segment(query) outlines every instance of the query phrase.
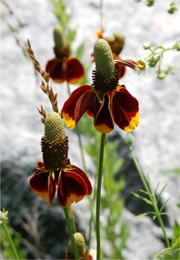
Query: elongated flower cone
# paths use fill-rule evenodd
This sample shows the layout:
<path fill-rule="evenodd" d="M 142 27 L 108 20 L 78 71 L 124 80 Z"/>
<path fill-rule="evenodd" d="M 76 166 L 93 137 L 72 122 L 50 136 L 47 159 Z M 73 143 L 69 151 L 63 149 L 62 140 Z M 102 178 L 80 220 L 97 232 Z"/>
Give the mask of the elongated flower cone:
<path fill-rule="evenodd" d="M 113 74 L 114 74 L 115 69 L 113 57 L 112 52 L 108 43 L 103 39 L 98 39 L 95 44 L 94 49 L 94 55 L 96 67 L 96 71 L 100 73 L 105 79 Z"/>
<path fill-rule="evenodd" d="M 56 169 L 65 167 L 68 157 L 68 138 L 65 133 L 63 123 L 61 118 L 59 114 L 55 112 L 50 112 L 52 113 L 49 113 L 45 121 L 45 136 L 43 137 L 41 142 L 42 146 L 43 159 L 45 166 L 46 170 L 47 169 L 55 170 Z"/>
<path fill-rule="evenodd" d="M 96 69 L 93 73 L 93 85 L 95 86 L 96 90 L 100 90 L 104 92 L 114 89 L 118 84 L 119 77 L 118 72 L 116 69 L 111 49 L 107 41 L 103 39 L 98 39 L 95 44 L 94 49 L 94 55 L 96 67 Z"/>

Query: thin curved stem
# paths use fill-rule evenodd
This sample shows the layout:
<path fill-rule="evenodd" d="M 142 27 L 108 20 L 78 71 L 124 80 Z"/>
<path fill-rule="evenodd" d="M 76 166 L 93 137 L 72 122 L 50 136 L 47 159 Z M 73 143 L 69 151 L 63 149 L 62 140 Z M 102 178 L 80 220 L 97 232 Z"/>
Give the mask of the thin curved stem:
<path fill-rule="evenodd" d="M 102 178 L 103 162 L 104 156 L 105 138 L 106 134 L 102 134 L 101 137 L 100 153 L 99 157 L 99 161 L 98 176 L 97 183 L 96 206 L 96 230 L 97 254 L 97 260 L 99 260 L 100 259 L 101 251 L 100 232 L 100 211 L 101 193 Z"/>
<path fill-rule="evenodd" d="M 2 226 L 6 235 L 7 238 L 11 246 L 15 259 L 18 260 L 20 259 L 16 250 L 16 248 L 14 244 L 10 234 L 7 227 L 6 228 L 6 224 L 3 222 L 2 221 Z"/>
<path fill-rule="evenodd" d="M 130 144 L 129 148 L 135 165 L 138 172 L 140 178 L 143 184 L 145 189 L 148 193 L 150 199 L 152 203 L 152 205 L 156 213 L 157 218 L 161 227 L 166 244 L 167 247 L 170 247 L 170 243 L 168 238 L 166 232 L 163 221 L 162 220 L 161 215 L 158 208 L 157 203 L 157 201 L 153 192 L 149 188 L 142 171 L 139 165 L 134 152 L 132 147 Z"/>
<path fill-rule="evenodd" d="M 81 259 L 79 257 L 79 253 L 76 245 L 73 233 L 72 225 L 70 219 L 69 215 L 68 210 L 67 208 L 64 208 L 64 211 L 66 222 L 67 225 L 70 238 L 73 250 L 75 259 L 77 260 Z"/>

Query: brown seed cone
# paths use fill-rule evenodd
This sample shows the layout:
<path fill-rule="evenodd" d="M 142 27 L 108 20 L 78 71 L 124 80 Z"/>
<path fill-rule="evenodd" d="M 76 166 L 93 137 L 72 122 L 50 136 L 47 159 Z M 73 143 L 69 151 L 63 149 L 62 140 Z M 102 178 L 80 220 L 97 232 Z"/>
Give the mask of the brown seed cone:
<path fill-rule="evenodd" d="M 98 71 L 94 70 L 93 69 L 92 75 L 93 81 L 93 85 L 94 85 L 96 90 L 100 90 L 103 94 L 104 91 L 104 93 L 111 90 L 115 89 L 117 87 L 119 78 L 118 72 L 119 71 L 115 70 L 114 74 L 113 74 L 110 76 L 104 79 L 100 74 Z"/>
<path fill-rule="evenodd" d="M 49 141 L 44 135 L 41 140 L 41 145 L 42 149 L 43 159 L 45 166 L 46 169 L 55 170 L 59 168 L 64 168 L 66 165 L 68 161 L 68 148 L 69 150 L 68 143 L 68 137 L 66 136 L 63 137 L 57 140 L 57 139 L 53 141 Z"/>

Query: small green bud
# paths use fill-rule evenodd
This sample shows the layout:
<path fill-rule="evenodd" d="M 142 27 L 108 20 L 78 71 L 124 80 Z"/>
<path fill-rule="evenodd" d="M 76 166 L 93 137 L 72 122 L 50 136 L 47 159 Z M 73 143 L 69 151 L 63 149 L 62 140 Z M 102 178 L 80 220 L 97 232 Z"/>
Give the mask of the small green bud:
<path fill-rule="evenodd" d="M 64 33 L 63 28 L 59 25 L 57 25 L 54 27 L 53 34 L 55 46 L 55 48 L 59 49 L 63 49 L 65 45 Z"/>
<path fill-rule="evenodd" d="M 180 42 L 177 42 L 173 47 L 176 51 L 180 51 Z"/>
<path fill-rule="evenodd" d="M 147 0 L 146 3 L 147 6 L 149 7 L 154 5 L 155 0 Z"/>
<path fill-rule="evenodd" d="M 125 141 L 128 146 L 132 146 L 133 142 L 134 142 L 133 137 L 131 133 L 127 133 L 126 136 Z"/>
<path fill-rule="evenodd" d="M 111 49 L 107 41 L 103 39 L 98 39 L 95 44 L 94 49 L 94 55 L 96 67 L 96 71 L 101 74 L 102 77 L 107 78 L 115 74 L 115 67 L 112 53 Z"/>
<path fill-rule="evenodd" d="M 157 78 L 161 80 L 162 80 L 166 77 L 166 73 L 162 71 L 159 73 L 158 72 Z"/>
<path fill-rule="evenodd" d="M 0 210 L 0 224 L 4 223 L 3 222 L 3 221 L 7 221 L 8 219 L 8 211 L 4 210 L 6 209 L 1 209 L 3 210 Z"/>
<path fill-rule="evenodd" d="M 148 60 L 147 60 L 150 67 L 155 67 L 158 62 L 159 62 L 160 58 L 160 56 L 155 56 L 157 57 L 153 56 L 150 56 L 152 57 L 148 58 Z"/>
<path fill-rule="evenodd" d="M 149 42 L 145 42 L 143 45 L 143 47 L 146 51 L 147 50 L 151 48 L 151 44 Z"/>
<path fill-rule="evenodd" d="M 172 14 L 176 11 L 178 11 L 178 7 L 177 7 L 175 2 L 173 0 L 170 5 L 170 9 L 169 7 L 168 12 L 170 14 Z"/>
<path fill-rule="evenodd" d="M 79 254 L 80 257 L 84 256 L 84 255 L 86 251 L 86 249 L 85 240 L 83 236 L 80 232 L 76 232 L 75 234 L 74 232 L 74 237 L 75 241 Z M 72 256 L 73 254 L 73 250 L 71 240 L 69 243 L 69 251 Z"/>
<path fill-rule="evenodd" d="M 61 117 L 58 113 L 54 112 L 52 112 L 48 114 L 45 120 L 45 136 L 49 141 L 53 141 L 64 138 L 65 137 L 65 133 L 63 123 Z"/>

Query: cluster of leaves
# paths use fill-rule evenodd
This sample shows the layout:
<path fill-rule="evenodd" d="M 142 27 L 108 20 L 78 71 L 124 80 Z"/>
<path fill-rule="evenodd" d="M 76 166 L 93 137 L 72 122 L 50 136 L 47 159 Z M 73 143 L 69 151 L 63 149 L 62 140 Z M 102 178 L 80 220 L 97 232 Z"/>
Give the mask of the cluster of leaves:
<path fill-rule="evenodd" d="M 170 4 L 168 9 L 167 10 L 168 13 L 171 14 L 176 13 L 174 12 L 178 11 L 179 8 L 177 6 L 176 1 L 172 1 Z M 156 1 L 154 0 L 146 0 L 146 6 L 150 7 L 154 5 Z M 141 0 L 134 0 L 137 2 L 141 2 Z"/>
<path fill-rule="evenodd" d="M 149 51 L 150 53 L 146 58 L 148 64 L 150 68 L 158 67 L 157 68 L 156 70 L 157 74 L 157 78 L 162 80 L 163 79 L 169 74 L 175 74 L 175 71 L 177 68 L 173 66 L 169 66 L 165 69 L 162 69 L 162 64 L 163 58 L 165 53 L 171 51 L 180 51 L 180 42 L 176 42 L 178 43 L 173 44 L 173 46 L 166 48 L 163 46 L 154 47 L 149 43 L 145 43 L 143 47 L 144 47 L 144 49 Z"/>
<path fill-rule="evenodd" d="M 155 255 L 153 259 L 154 260 L 171 260 L 169 259 L 175 260 L 179 260 L 180 258 L 180 226 L 177 221 L 175 221 L 173 229 L 173 235 L 171 244 L 169 248 L 166 248 L 162 250 Z"/>

